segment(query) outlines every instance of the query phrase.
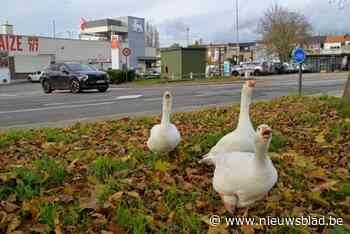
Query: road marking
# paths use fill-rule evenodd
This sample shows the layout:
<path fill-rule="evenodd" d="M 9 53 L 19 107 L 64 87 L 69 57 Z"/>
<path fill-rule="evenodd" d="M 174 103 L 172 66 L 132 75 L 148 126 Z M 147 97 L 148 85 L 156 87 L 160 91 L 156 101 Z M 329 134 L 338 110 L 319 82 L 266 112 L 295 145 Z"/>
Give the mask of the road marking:
<path fill-rule="evenodd" d="M 148 99 L 144 99 L 144 101 L 160 101 L 163 99 L 161 98 L 146 98 Z"/>
<path fill-rule="evenodd" d="M 0 111 L 0 114 L 20 113 L 25 112 L 30 112 L 47 110 L 64 109 L 80 108 L 84 107 L 95 106 L 106 105 L 115 104 L 115 102 L 105 102 L 101 103 L 94 103 L 78 105 L 71 105 L 55 106 L 40 108 L 35 108 L 18 110 L 6 111 Z"/>
<path fill-rule="evenodd" d="M 0 97 L 15 97 L 18 95 L 12 94 L 0 94 Z"/>
<path fill-rule="evenodd" d="M 217 92 L 206 92 L 194 95 L 194 96 L 199 97 L 203 97 L 218 96 L 223 96 L 221 95 L 225 92 L 221 92 L 219 91 Z"/>
<path fill-rule="evenodd" d="M 105 99 L 90 100 L 78 101 L 67 103 L 61 102 L 63 103 L 56 102 L 58 103 L 48 103 L 42 105 L 44 106 L 53 106 L 70 105 L 87 104 L 92 104 L 92 102 L 109 102 L 117 100 L 125 100 L 138 98 L 144 96 L 142 95 L 131 95 L 129 96 L 120 96 L 115 98 Z"/>
<path fill-rule="evenodd" d="M 125 96 L 120 96 L 115 99 L 118 100 L 123 100 L 132 99 L 136 99 L 141 97 L 144 95 L 127 95 Z"/>
<path fill-rule="evenodd" d="M 45 104 L 42 105 L 46 106 L 54 106 L 65 105 L 68 103 L 49 103 Z"/>

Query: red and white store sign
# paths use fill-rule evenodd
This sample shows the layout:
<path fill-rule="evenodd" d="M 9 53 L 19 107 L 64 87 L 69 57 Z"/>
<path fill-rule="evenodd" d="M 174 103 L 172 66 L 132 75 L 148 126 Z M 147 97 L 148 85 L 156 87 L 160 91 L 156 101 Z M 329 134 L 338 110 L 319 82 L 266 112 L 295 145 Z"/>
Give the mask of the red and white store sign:
<path fill-rule="evenodd" d="M 37 53 L 39 50 L 39 38 L 37 37 L 26 37 L 15 35 L 0 35 L 0 51 L 6 51 L 10 53 L 8 54 L 15 53 Z"/>

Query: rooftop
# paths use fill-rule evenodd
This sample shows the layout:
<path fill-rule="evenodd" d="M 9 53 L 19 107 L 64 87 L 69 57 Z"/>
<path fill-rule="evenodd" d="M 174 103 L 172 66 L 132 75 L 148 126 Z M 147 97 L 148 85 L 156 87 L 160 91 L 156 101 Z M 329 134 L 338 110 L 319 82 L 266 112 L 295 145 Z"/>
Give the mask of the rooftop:
<path fill-rule="evenodd" d="M 326 43 L 334 43 L 343 42 L 350 41 L 350 35 L 339 35 L 335 36 L 327 36 L 326 41 Z"/>

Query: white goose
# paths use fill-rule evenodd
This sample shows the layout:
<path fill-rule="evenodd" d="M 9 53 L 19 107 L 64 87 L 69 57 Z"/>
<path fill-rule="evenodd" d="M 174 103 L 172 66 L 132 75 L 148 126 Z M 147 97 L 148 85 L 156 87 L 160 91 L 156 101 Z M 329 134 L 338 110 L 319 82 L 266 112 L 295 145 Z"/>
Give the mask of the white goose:
<path fill-rule="evenodd" d="M 180 134 L 175 125 L 171 124 L 170 119 L 170 115 L 172 107 L 172 100 L 173 98 L 171 93 L 168 91 L 163 94 L 163 100 L 162 119 L 160 124 L 154 126 L 151 130 L 150 136 L 147 143 L 148 148 L 152 151 L 158 153 L 168 153 L 174 150 L 178 144 L 180 142 L 181 138 Z"/>
<path fill-rule="evenodd" d="M 250 105 L 252 100 L 252 93 L 256 83 L 257 82 L 253 80 L 249 80 L 243 85 L 242 90 L 241 97 L 240 112 L 237 127 L 235 130 L 221 138 L 217 143 L 203 158 L 200 162 L 201 163 L 213 164 L 211 158 L 218 154 L 228 153 L 233 151 L 248 152 L 255 152 L 254 140 L 255 132 L 253 126 L 251 122 L 249 113 L 250 109 Z"/>
<path fill-rule="evenodd" d="M 246 207 L 263 198 L 271 189 L 277 181 L 278 176 L 275 168 L 267 153 L 272 136 L 272 131 L 270 127 L 266 125 L 260 125 L 257 129 L 255 139 L 256 153 L 242 152 L 234 152 L 226 154 L 218 155 L 212 158 L 215 165 L 215 170 L 213 180 L 213 187 L 220 195 L 224 203 L 226 210 L 233 213 L 235 207 Z"/>

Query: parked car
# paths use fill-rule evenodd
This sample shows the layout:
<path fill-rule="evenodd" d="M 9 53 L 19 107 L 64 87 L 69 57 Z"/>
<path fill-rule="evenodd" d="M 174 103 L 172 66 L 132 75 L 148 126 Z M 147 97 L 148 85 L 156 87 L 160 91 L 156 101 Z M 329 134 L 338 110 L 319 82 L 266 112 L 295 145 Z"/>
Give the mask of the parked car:
<path fill-rule="evenodd" d="M 38 71 L 32 74 L 30 74 L 27 76 L 27 80 L 33 82 L 41 82 L 42 77 L 44 73 L 43 71 Z"/>
<path fill-rule="evenodd" d="M 237 76 L 239 75 L 244 76 L 246 71 L 247 71 L 252 75 L 256 76 L 268 74 L 269 73 L 268 66 L 267 62 L 244 62 L 246 63 L 241 63 L 241 65 L 237 65 L 233 67 L 232 71 L 232 75 Z"/>
<path fill-rule="evenodd" d="M 302 69 L 303 73 L 311 73 L 312 71 L 312 66 L 308 64 L 302 64 Z"/>
<path fill-rule="evenodd" d="M 146 75 L 151 76 L 160 76 L 161 74 L 161 72 L 159 68 L 149 68 L 151 69 L 147 69 L 146 74 Z"/>
<path fill-rule="evenodd" d="M 286 73 L 285 68 L 283 65 L 283 63 L 279 62 L 273 62 L 271 65 L 271 74 L 282 74 Z"/>
<path fill-rule="evenodd" d="M 244 76 L 246 71 L 247 71 L 247 68 L 243 65 L 234 65 L 232 68 L 231 75 L 236 76 Z"/>
<path fill-rule="evenodd" d="M 78 93 L 86 89 L 96 89 L 101 92 L 105 92 L 109 87 L 109 80 L 107 75 L 105 72 L 99 71 L 95 68 L 87 64 L 73 63 L 59 63 L 51 64 L 45 71 L 41 81 L 42 86 L 45 93 L 50 93 L 54 90 L 70 90 L 74 93 Z"/>
<path fill-rule="evenodd" d="M 269 67 L 267 62 L 252 62 L 251 65 L 252 69 L 253 67 L 254 72 L 254 76 L 264 75 L 269 74 Z"/>
<path fill-rule="evenodd" d="M 283 69 L 285 73 L 290 74 L 297 73 L 299 69 L 298 65 L 293 63 L 283 63 Z"/>

